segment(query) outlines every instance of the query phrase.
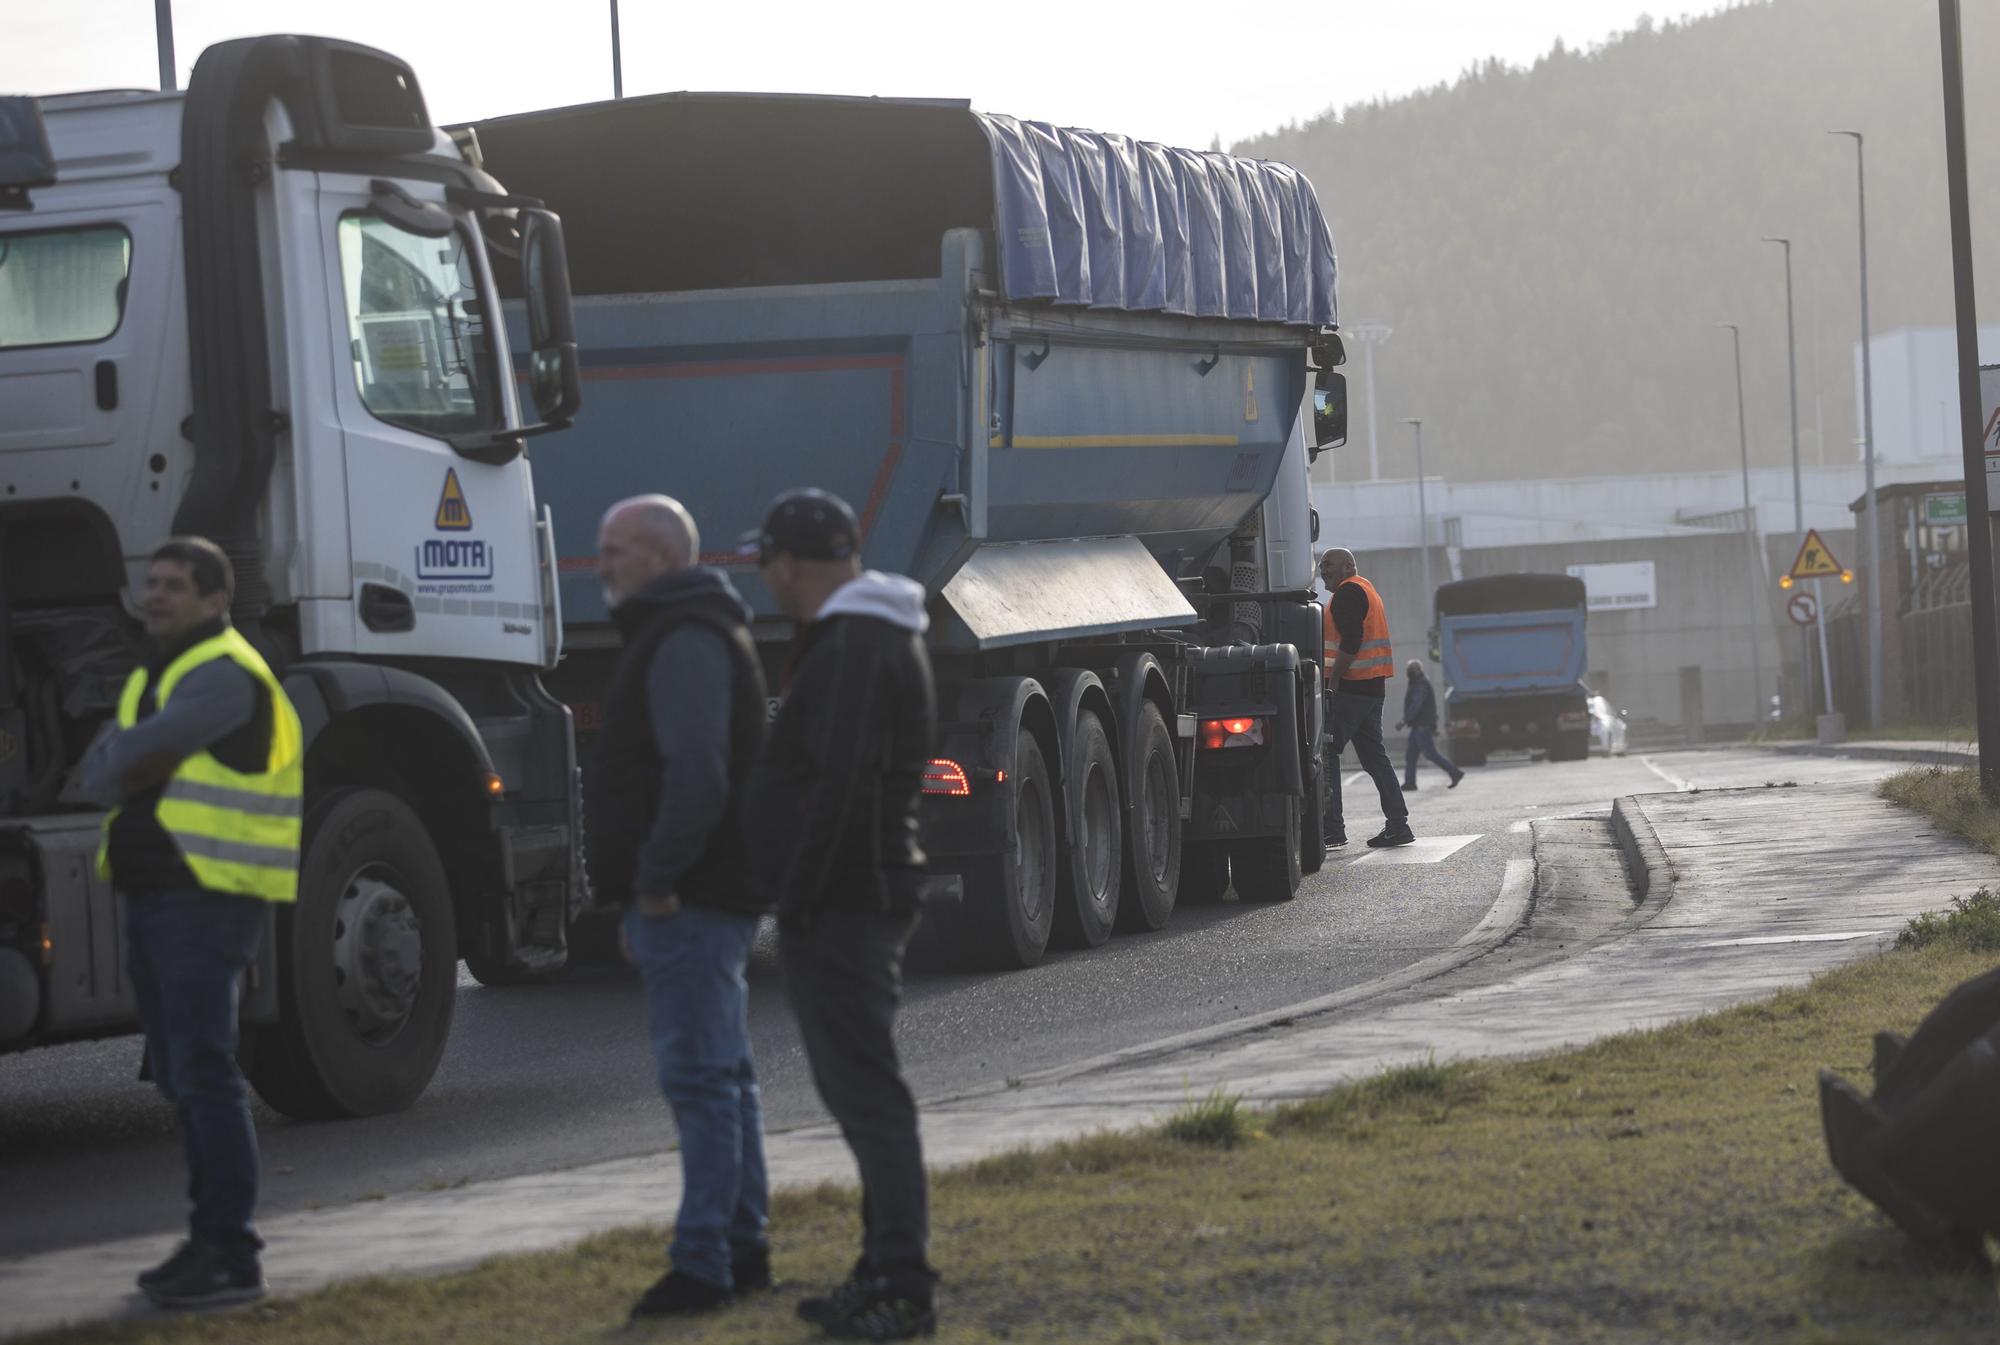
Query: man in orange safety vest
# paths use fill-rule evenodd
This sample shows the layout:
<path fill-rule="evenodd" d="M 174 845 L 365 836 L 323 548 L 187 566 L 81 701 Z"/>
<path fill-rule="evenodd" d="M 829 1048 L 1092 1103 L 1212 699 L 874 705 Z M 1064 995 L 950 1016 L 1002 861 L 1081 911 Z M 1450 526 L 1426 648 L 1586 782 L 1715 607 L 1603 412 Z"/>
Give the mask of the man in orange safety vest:
<path fill-rule="evenodd" d="M 1415 840 L 1408 823 L 1408 811 L 1396 772 L 1384 745 L 1382 724 L 1387 682 L 1395 671 L 1385 607 L 1373 585 L 1360 575 L 1352 552 L 1332 547 L 1321 554 L 1319 573 L 1329 595 L 1323 618 L 1324 683 L 1329 690 L 1324 739 L 1327 804 L 1322 830 L 1328 850 L 1347 845 L 1342 807 L 1339 754 L 1351 743 L 1360 764 L 1377 786 L 1386 826 L 1367 843 L 1374 848 L 1408 845 Z"/>

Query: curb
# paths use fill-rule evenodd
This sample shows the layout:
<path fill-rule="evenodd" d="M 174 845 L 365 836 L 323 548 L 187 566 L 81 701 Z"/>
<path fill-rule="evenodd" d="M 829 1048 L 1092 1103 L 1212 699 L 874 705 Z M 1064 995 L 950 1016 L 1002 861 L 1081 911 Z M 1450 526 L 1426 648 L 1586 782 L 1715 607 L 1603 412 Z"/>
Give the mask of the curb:
<path fill-rule="evenodd" d="M 1676 876 L 1670 860 L 1653 826 L 1636 796 L 1626 796 L 1614 800 L 1611 817 L 1613 830 L 1620 848 L 1625 855 L 1638 906 L 1661 905 L 1671 899 Z"/>
<path fill-rule="evenodd" d="M 1507 860 L 1501 890 L 1483 918 L 1451 947 L 1422 960 L 1343 990 L 1281 1008 L 1106 1053 L 1092 1058 L 1027 1074 L 1000 1084 L 924 1101 L 927 1106 L 967 1101 L 988 1094 L 1059 1083 L 1218 1044 L 1275 1028 L 1293 1026 L 1297 1020 L 1327 1014 L 1435 979 L 1483 957 L 1511 939 L 1525 923 L 1534 897 L 1536 865 L 1532 857 Z"/>
<path fill-rule="evenodd" d="M 1977 766 L 1978 752 L 1954 748 L 1892 747 L 1869 744 L 1822 745 L 1815 743 L 1797 744 L 1755 744 L 1764 750 L 1785 754 L 1891 761 L 1944 766 Z"/>

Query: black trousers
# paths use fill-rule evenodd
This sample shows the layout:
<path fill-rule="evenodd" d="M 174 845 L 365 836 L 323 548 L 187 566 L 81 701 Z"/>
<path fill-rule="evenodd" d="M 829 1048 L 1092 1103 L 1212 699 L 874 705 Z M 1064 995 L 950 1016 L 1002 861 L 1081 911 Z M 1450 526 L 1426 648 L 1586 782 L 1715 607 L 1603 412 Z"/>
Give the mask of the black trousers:
<path fill-rule="evenodd" d="M 823 911 L 781 922 L 780 957 L 815 1087 L 857 1161 L 863 1193 L 863 1260 L 871 1271 L 928 1291 L 928 1199 L 915 1100 L 901 1074 L 893 1037 L 894 1018 L 901 998 L 903 955 L 917 918 L 852 911 Z"/>

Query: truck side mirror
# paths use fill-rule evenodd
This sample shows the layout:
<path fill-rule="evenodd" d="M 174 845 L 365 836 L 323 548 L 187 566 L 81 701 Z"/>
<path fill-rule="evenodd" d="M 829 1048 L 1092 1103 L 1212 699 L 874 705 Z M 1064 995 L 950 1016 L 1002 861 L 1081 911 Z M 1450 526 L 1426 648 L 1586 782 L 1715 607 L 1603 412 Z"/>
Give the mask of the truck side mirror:
<path fill-rule="evenodd" d="M 1316 374 L 1313 401 L 1313 457 L 1322 450 L 1343 445 L 1347 438 L 1347 392 L 1344 374 L 1329 368 L 1321 368 Z"/>
<path fill-rule="evenodd" d="M 523 209 L 520 213 L 520 252 L 530 351 L 529 386 L 540 419 L 549 426 L 568 425 L 581 406 L 580 365 L 565 247 L 559 216 L 545 209 Z"/>

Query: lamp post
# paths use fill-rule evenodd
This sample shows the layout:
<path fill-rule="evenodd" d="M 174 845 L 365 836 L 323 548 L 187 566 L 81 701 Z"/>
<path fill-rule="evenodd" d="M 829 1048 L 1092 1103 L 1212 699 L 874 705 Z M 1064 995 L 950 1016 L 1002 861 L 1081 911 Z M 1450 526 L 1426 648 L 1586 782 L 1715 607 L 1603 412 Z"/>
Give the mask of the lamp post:
<path fill-rule="evenodd" d="M 1763 724 L 1763 703 L 1761 691 L 1761 657 L 1759 651 L 1759 608 L 1764 605 L 1762 566 L 1759 561 L 1751 500 L 1749 469 L 1747 454 L 1747 436 L 1739 325 L 1732 323 L 1716 323 L 1717 328 L 1726 328 L 1731 332 L 1733 343 L 1741 462 L 1744 527 L 1750 570 L 1746 591 L 1750 599 L 1749 641 L 1752 663 L 1753 714 L 1750 724 L 1753 731 Z"/>
<path fill-rule="evenodd" d="M 1426 630 L 1429 624 L 1428 614 L 1434 601 L 1429 550 L 1429 534 L 1423 459 L 1422 418 L 1405 418 L 1404 423 L 1411 425 L 1414 431 L 1420 530 L 1420 551 L 1424 609 L 1426 613 Z"/>
<path fill-rule="evenodd" d="M 1804 537 L 1803 504 L 1798 395 L 1791 254 L 1792 239 L 1779 236 L 1764 236 L 1760 241 L 1779 244 L 1783 247 L 1786 299 L 1792 469 L 1794 490 L 1795 542 Z M 1801 659 L 1801 703 L 1809 708 L 1811 703 L 1811 632 L 1806 626 L 1800 626 Z"/>
<path fill-rule="evenodd" d="M 1375 389 L 1373 378 L 1373 353 L 1376 346 L 1385 342 L 1392 333 L 1391 327 L 1381 322 L 1362 321 L 1344 325 L 1341 329 L 1343 336 L 1362 343 L 1364 351 L 1364 384 L 1366 397 L 1370 471 L 1369 476 L 1370 481 L 1380 480 Z"/>
<path fill-rule="evenodd" d="M 614 99 L 622 100 L 623 94 L 621 37 L 618 0 L 609 0 L 612 67 L 614 87 Z"/>
<path fill-rule="evenodd" d="M 1883 639 L 1881 613 L 1881 570 L 1875 475 L 1875 448 L 1872 431 L 1872 368 L 1868 298 L 1864 135 L 1857 130 L 1832 130 L 1828 134 L 1853 138 L 1856 150 L 1858 207 L 1864 469 L 1865 487 L 1864 526 L 1867 534 L 1863 554 L 1868 576 L 1866 640 L 1869 672 L 1868 701 L 1870 728 L 1881 729 L 1883 722 Z"/>
<path fill-rule="evenodd" d="M 1979 383 L 1977 326 L 1967 164 L 1959 0 L 1939 0 L 1948 199 L 1952 245 L 1962 446 L 1966 484 L 1968 559 L 1981 790 L 1988 801 L 2000 801 L 2000 684 L 2000 632 L 1996 632 L 1991 524 L 1982 400 Z"/>
<path fill-rule="evenodd" d="M 173 34 L 172 0 L 155 0 L 156 41 L 159 71 L 159 87 L 162 92 L 171 92 L 177 89 L 177 78 Z"/>

